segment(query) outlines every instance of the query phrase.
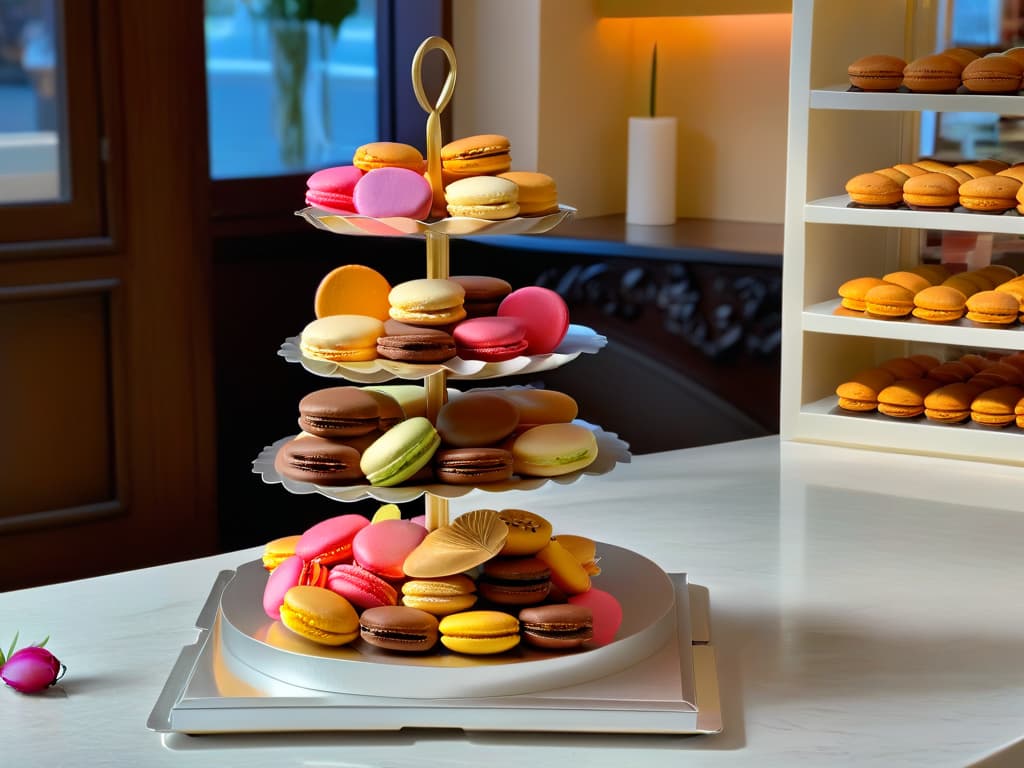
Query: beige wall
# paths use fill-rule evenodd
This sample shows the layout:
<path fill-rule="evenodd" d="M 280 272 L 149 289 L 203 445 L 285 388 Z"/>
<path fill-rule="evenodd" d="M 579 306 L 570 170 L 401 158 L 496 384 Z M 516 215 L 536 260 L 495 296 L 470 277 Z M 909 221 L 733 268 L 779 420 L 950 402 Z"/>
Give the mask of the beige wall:
<path fill-rule="evenodd" d="M 579 207 L 581 217 L 623 212 L 625 208 L 626 126 L 629 115 L 646 113 L 651 46 L 657 40 L 659 60 L 658 113 L 679 117 L 677 208 L 680 216 L 782 223 L 784 212 L 786 129 L 790 16 L 768 15 L 677 18 L 599 19 L 590 0 L 453 0 L 453 43 L 459 60 L 459 79 L 452 105 L 455 136 L 484 132 L 503 132 L 512 140 L 514 168 L 545 171 L 557 179 L 562 201 Z"/>

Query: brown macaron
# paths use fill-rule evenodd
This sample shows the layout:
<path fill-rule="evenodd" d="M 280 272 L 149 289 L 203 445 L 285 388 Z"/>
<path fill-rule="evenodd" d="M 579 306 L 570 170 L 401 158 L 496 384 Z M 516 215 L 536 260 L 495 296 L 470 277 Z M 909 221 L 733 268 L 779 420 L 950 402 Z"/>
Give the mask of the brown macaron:
<path fill-rule="evenodd" d="M 992 290 L 978 292 L 969 297 L 966 302 L 967 312 L 966 316 L 968 320 L 979 323 L 997 325 L 1008 325 L 1016 322 L 1020 309 L 1020 304 L 1016 297 L 1008 293 Z"/>
<path fill-rule="evenodd" d="M 915 294 L 914 299 L 915 308 L 912 312 L 914 317 L 932 322 L 948 322 L 957 320 L 964 315 L 966 298 L 963 293 L 950 286 L 939 285 L 927 288 Z"/>
<path fill-rule="evenodd" d="M 848 67 L 848 74 L 851 85 L 865 91 L 892 91 L 899 88 L 903 80 L 903 71 L 907 64 L 903 59 L 896 56 L 881 54 L 875 54 L 862 57 L 851 63 Z"/>
<path fill-rule="evenodd" d="M 839 286 L 838 294 L 841 298 L 841 305 L 847 309 L 861 312 L 866 310 L 865 297 L 868 291 L 874 287 L 886 284 L 884 280 L 870 276 L 865 276 L 848 280 Z"/>
<path fill-rule="evenodd" d="M 364 477 L 360 469 L 360 452 L 345 443 L 311 435 L 301 435 L 281 446 L 275 457 L 274 468 L 281 476 L 293 480 L 325 486 L 347 485 Z"/>
<path fill-rule="evenodd" d="M 547 650 L 568 650 L 577 648 L 593 638 L 593 621 L 591 609 L 584 606 L 565 603 L 524 608 L 518 615 L 522 637 L 525 642 L 535 647 Z"/>
<path fill-rule="evenodd" d="M 947 174 L 938 172 L 929 172 L 909 179 L 903 186 L 902 195 L 904 202 L 912 208 L 935 209 L 952 209 L 958 202 L 959 183 Z"/>
<path fill-rule="evenodd" d="M 998 175 L 992 175 L 968 180 L 960 185 L 959 192 L 959 202 L 966 210 L 990 213 L 1001 213 L 1017 206 L 1017 194 L 1021 186 L 1021 182 L 1011 177 Z"/>
<path fill-rule="evenodd" d="M 944 93 L 954 92 L 959 86 L 961 82 L 961 73 L 964 67 L 954 58 L 940 54 L 931 54 L 911 61 L 904 69 L 904 84 L 911 92 Z"/>
<path fill-rule="evenodd" d="M 928 394 L 924 400 L 924 414 L 930 420 L 942 423 L 957 423 L 965 421 L 970 417 L 972 400 L 983 390 L 976 385 L 963 382 L 956 382 L 939 387 Z"/>
<path fill-rule="evenodd" d="M 1024 396 L 1024 389 L 1014 386 L 1002 386 L 982 391 L 971 403 L 971 420 L 979 424 L 996 427 L 1004 427 L 1016 421 L 1016 407 Z"/>
<path fill-rule="evenodd" d="M 897 381 L 880 392 L 878 398 L 878 411 L 888 416 L 896 418 L 910 418 L 920 415 L 924 412 L 924 398 L 932 391 L 939 387 L 938 383 L 930 379 L 924 378 L 915 378 Z"/>
<path fill-rule="evenodd" d="M 968 353 L 963 355 L 959 359 L 960 362 L 970 367 L 974 373 L 982 371 L 995 364 L 994 360 L 976 353 Z"/>
<path fill-rule="evenodd" d="M 503 557 L 499 556 L 485 563 L 477 580 L 477 592 L 485 599 L 497 605 L 506 606 L 535 605 L 544 601 L 551 591 L 551 567 L 534 556 L 518 557 Z"/>
<path fill-rule="evenodd" d="M 995 362 L 983 370 L 976 373 L 969 379 L 970 383 L 986 388 L 990 388 L 1008 385 L 1019 386 L 1024 385 L 1024 374 L 1014 366 L 1003 362 Z"/>
<path fill-rule="evenodd" d="M 432 649 L 439 638 L 437 618 L 428 612 L 408 606 L 387 605 L 368 608 L 361 613 L 359 618 L 360 638 L 370 645 L 392 651 L 409 652 L 423 652 Z"/>
<path fill-rule="evenodd" d="M 322 437 L 335 438 L 353 437 L 370 433 L 379 428 L 380 405 L 374 397 L 360 388 L 352 386 L 340 386 L 321 389 L 308 394 L 299 401 L 300 416 L 298 422 L 303 431 Z"/>
<path fill-rule="evenodd" d="M 977 58 L 966 65 L 962 70 L 961 79 L 965 88 L 973 93 L 1004 94 L 1014 93 L 1020 89 L 1024 68 L 1015 58 L 998 54 Z"/>
<path fill-rule="evenodd" d="M 852 202 L 858 205 L 868 207 L 891 207 L 899 204 L 902 198 L 902 186 L 892 179 L 884 175 L 876 173 L 864 173 L 854 176 L 846 182 L 845 189 Z"/>
<path fill-rule="evenodd" d="M 437 416 L 436 427 L 444 445 L 448 447 L 478 447 L 493 446 L 512 434 L 518 425 L 519 413 L 515 406 L 505 399 L 495 394 L 467 392 L 443 405 Z"/>
<path fill-rule="evenodd" d="M 456 354 L 455 342 L 451 334 L 441 328 L 411 325 L 394 319 L 389 319 L 384 322 L 384 335 L 377 338 L 377 352 L 380 357 L 391 360 L 414 363 L 433 363 L 442 362 L 453 358 Z"/>
<path fill-rule="evenodd" d="M 437 479 L 443 482 L 456 485 L 472 485 L 485 484 L 509 480 L 513 474 L 513 458 L 512 453 L 504 449 L 485 447 L 447 449 L 436 452 L 433 460 Z"/>
<path fill-rule="evenodd" d="M 887 318 L 905 317 L 911 313 L 914 307 L 914 293 L 904 287 L 893 284 L 884 284 L 871 288 L 865 295 L 865 307 L 868 314 L 876 317 Z"/>
<path fill-rule="evenodd" d="M 465 292 L 463 305 L 467 314 L 467 318 L 495 315 L 501 302 L 512 290 L 511 284 L 504 279 L 490 276 L 472 275 L 450 276 L 449 279 L 462 286 Z"/>

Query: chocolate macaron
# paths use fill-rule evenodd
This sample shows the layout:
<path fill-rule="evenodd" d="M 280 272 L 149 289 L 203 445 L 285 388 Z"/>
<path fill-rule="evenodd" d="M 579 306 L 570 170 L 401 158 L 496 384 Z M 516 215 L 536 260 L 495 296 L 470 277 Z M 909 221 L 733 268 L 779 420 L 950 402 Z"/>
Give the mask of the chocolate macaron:
<path fill-rule="evenodd" d="M 360 638 L 368 644 L 384 649 L 405 652 L 421 652 L 429 650 L 438 642 L 438 619 L 425 611 L 406 606 L 379 606 L 366 609 L 359 617 Z"/>
<path fill-rule="evenodd" d="M 513 473 L 513 458 L 511 452 L 503 449 L 483 447 L 445 449 L 438 452 L 434 456 L 436 478 L 443 482 L 458 485 L 472 485 L 498 482 L 510 479 Z"/>
<path fill-rule="evenodd" d="M 390 318 L 384 324 L 384 334 L 377 339 L 377 352 L 380 357 L 397 361 L 416 363 L 431 363 L 447 361 L 456 355 L 455 339 L 444 329 L 410 325 Z"/>
<path fill-rule="evenodd" d="M 480 595 L 496 605 L 509 606 L 535 605 L 546 599 L 551 589 L 551 568 L 537 557 L 526 557 L 497 557 L 485 563 L 482 571 L 477 580 L 477 588 Z"/>
<path fill-rule="evenodd" d="M 284 444 L 275 455 L 275 470 L 284 477 L 303 482 L 307 482 L 326 486 L 347 484 L 363 477 L 359 466 L 360 454 L 356 449 L 343 443 L 311 435 L 302 435 Z"/>
<path fill-rule="evenodd" d="M 305 431 L 321 437 L 334 438 L 352 437 L 367 434 L 378 429 L 380 418 L 380 407 L 376 398 L 358 388 L 351 386 L 340 386 L 321 389 L 308 394 L 299 403 L 299 426 Z"/>
<path fill-rule="evenodd" d="M 449 279 L 461 285 L 465 291 L 464 305 L 468 318 L 495 315 L 501 302 L 512 290 L 511 284 L 501 278 L 486 276 L 473 275 L 471 276 L 453 276 Z"/>
<path fill-rule="evenodd" d="M 549 650 L 567 650 L 579 647 L 593 638 L 593 621 L 591 609 L 580 605 L 564 604 L 552 604 L 525 608 L 518 613 L 523 641 L 536 647 Z"/>

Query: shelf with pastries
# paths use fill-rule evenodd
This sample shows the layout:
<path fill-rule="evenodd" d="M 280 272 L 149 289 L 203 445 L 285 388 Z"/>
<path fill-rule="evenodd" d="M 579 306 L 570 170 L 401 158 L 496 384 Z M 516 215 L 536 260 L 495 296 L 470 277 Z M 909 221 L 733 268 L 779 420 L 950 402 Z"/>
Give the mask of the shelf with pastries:
<path fill-rule="evenodd" d="M 1001 114 L 1024 114 L 1024 95 L 1004 95 L 949 93 L 916 93 L 905 90 L 881 92 L 853 91 L 847 83 L 809 90 L 808 101 L 810 109 L 862 111 L 924 111 L 947 112 L 985 112 Z"/>
<path fill-rule="evenodd" d="M 1024 348 L 1024 325 L 1017 323 L 1004 327 L 985 326 L 963 319 L 947 323 L 935 323 L 911 317 L 899 319 L 874 318 L 864 315 L 854 316 L 836 312 L 840 309 L 840 299 L 831 299 L 806 306 L 802 314 L 802 327 L 804 331 L 842 335 L 992 349 L 1017 350 Z"/>
<path fill-rule="evenodd" d="M 813 200 L 804 205 L 804 221 L 808 223 L 917 229 L 1024 235 L 1024 217 L 1015 211 L 998 214 L 972 213 L 962 209 L 926 211 L 903 208 L 879 208 L 851 207 L 849 195 L 844 194 Z"/>

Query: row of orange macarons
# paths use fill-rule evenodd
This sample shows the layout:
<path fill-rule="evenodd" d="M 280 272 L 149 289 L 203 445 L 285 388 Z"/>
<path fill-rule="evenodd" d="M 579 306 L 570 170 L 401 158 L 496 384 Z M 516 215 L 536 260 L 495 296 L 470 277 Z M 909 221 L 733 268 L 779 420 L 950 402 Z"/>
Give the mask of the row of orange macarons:
<path fill-rule="evenodd" d="M 923 414 L 928 420 L 940 423 L 960 423 L 969 420 L 982 425 L 1001 428 L 1014 424 L 1024 429 L 1024 352 L 1016 352 L 996 358 L 970 353 L 944 362 L 931 355 L 923 354 L 892 358 L 875 367 L 862 370 L 836 388 L 839 408 L 851 412 L 877 412 L 895 418 L 913 418 Z"/>
<path fill-rule="evenodd" d="M 966 48 L 954 47 L 935 54 L 930 54 L 914 59 L 908 63 L 902 57 L 885 54 L 872 54 L 858 58 L 848 66 L 847 73 L 852 86 L 864 91 L 894 91 L 902 87 L 912 92 L 927 93 L 948 93 L 957 91 L 961 86 L 969 92 L 1002 94 L 1018 92 L 1024 78 L 1024 48 L 1018 47 L 982 56 Z"/>
<path fill-rule="evenodd" d="M 905 205 L 913 209 L 950 210 L 960 206 L 969 212 L 1002 213 L 1014 209 L 1024 213 L 1024 162 L 1013 165 L 994 159 L 986 159 L 954 165 L 931 159 L 924 159 L 911 163 L 903 163 L 854 176 L 846 182 L 845 189 L 852 203 L 861 207 L 896 207 Z"/>
<path fill-rule="evenodd" d="M 847 280 L 839 286 L 838 293 L 841 299 L 837 314 L 854 314 L 886 319 L 898 319 L 912 316 L 926 321 L 944 323 L 958 320 L 965 316 L 970 321 L 986 326 L 1007 326 L 1019 321 L 1024 322 L 1024 276 L 1018 276 L 1014 268 L 1001 264 L 993 264 L 974 270 L 951 273 L 941 264 L 924 264 L 910 269 L 891 272 L 880 277 L 864 276 Z"/>

